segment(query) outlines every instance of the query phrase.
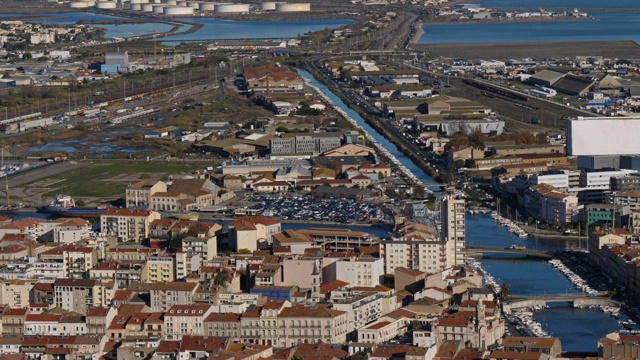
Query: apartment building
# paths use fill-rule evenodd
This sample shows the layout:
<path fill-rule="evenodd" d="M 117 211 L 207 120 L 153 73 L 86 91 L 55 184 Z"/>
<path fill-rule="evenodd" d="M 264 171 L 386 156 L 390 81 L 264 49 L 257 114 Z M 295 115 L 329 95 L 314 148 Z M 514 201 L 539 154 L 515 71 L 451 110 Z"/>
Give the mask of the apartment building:
<path fill-rule="evenodd" d="M 0 303 L 11 308 L 27 308 L 30 304 L 30 292 L 37 282 L 36 280 L 5 280 L 0 282 Z"/>
<path fill-rule="evenodd" d="M 446 242 L 446 259 L 447 257 L 446 267 L 450 267 L 465 264 L 466 233 L 465 230 L 465 200 L 457 198 L 451 195 L 444 195 L 441 199 L 441 211 L 440 215 L 441 223 L 441 240 Z"/>
<path fill-rule="evenodd" d="M 100 307 L 106 305 L 107 300 L 105 297 L 102 284 L 95 280 L 83 279 L 57 279 L 53 282 L 55 306 L 69 311 L 73 311 L 85 315 L 91 307 Z"/>
<path fill-rule="evenodd" d="M 149 208 L 151 204 L 151 196 L 157 192 L 167 192 L 167 184 L 161 181 L 146 179 L 134 184 L 129 185 L 126 189 L 126 208 Z"/>
<path fill-rule="evenodd" d="M 209 261 L 217 256 L 217 236 L 209 237 L 193 237 L 189 236 L 182 240 L 182 251 L 186 253 L 195 254 L 199 255 L 203 261 Z"/>
<path fill-rule="evenodd" d="M 412 240 L 399 241 L 382 241 L 381 246 L 386 265 L 385 274 L 393 274 L 396 268 L 404 268 L 432 274 L 441 271 L 449 265 L 447 250 L 451 249 L 446 242 L 442 241 Z"/>
<path fill-rule="evenodd" d="M 254 251 L 258 249 L 258 244 L 268 244 L 272 242 L 272 236 L 282 231 L 280 222 L 264 216 L 244 216 L 229 223 L 229 231 L 230 245 L 233 250 L 246 249 L 250 251 Z"/>
<path fill-rule="evenodd" d="M 154 283 L 150 291 L 151 299 L 151 307 L 152 311 L 166 311 L 174 305 L 189 305 L 193 304 L 193 299 L 198 287 L 198 283 L 180 282 L 170 282 L 162 283 Z"/>
<path fill-rule="evenodd" d="M 294 135 L 289 137 L 275 138 L 269 140 L 269 143 L 271 155 L 282 155 L 305 154 L 318 154 L 341 146 L 341 136 L 318 136 L 319 134 L 315 135 Z M 331 135 L 330 133 L 322 133 L 322 135 L 326 134 Z"/>
<path fill-rule="evenodd" d="M 192 305 L 174 305 L 169 308 L 164 317 L 164 326 L 166 339 L 181 339 L 184 335 L 205 335 L 205 326 L 204 328 L 205 319 L 208 317 L 212 310 L 211 305 L 201 304 L 194 304 Z"/>
<path fill-rule="evenodd" d="M 217 313 L 213 312 L 205 319 L 204 326 L 205 336 L 227 337 L 235 340 L 240 338 L 241 334 L 241 327 L 240 314 L 234 313 Z"/>
<path fill-rule="evenodd" d="M 146 283 L 167 282 L 173 282 L 175 279 L 174 258 L 169 256 L 152 256 L 147 259 L 142 269 L 141 276 L 141 281 Z"/>
<path fill-rule="evenodd" d="M 343 258 L 334 262 L 323 270 L 324 280 L 328 282 L 336 280 L 340 280 L 348 283 L 353 286 L 374 287 L 382 283 L 385 272 L 383 258 L 363 257 L 351 257 L 349 258 Z"/>
<path fill-rule="evenodd" d="M 283 309 L 278 316 L 279 327 L 280 331 L 278 336 L 279 342 L 278 346 L 282 347 L 293 346 L 300 343 L 344 343 L 347 338 L 349 321 L 347 312 L 325 308 L 318 306 L 295 305 Z"/>
<path fill-rule="evenodd" d="M 347 328 L 349 332 L 360 329 L 366 325 L 379 319 L 383 314 L 383 299 L 381 294 L 374 292 L 366 292 L 356 291 L 351 288 L 333 290 L 331 293 L 332 308 L 336 310 L 343 311 L 348 314 L 349 323 Z"/>
<path fill-rule="evenodd" d="M 116 209 L 107 209 L 100 217 L 101 228 L 103 232 L 111 236 L 117 237 L 119 241 L 135 241 L 139 242 L 143 239 L 148 238 L 150 234 L 150 225 L 152 221 L 160 219 L 160 214 L 154 211 L 142 210 Z"/>

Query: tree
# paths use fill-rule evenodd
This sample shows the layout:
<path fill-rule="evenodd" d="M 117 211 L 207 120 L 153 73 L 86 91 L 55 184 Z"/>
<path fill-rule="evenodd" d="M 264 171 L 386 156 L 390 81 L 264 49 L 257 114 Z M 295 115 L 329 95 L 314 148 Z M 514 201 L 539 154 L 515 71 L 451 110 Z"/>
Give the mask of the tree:
<path fill-rule="evenodd" d="M 498 299 L 501 301 L 504 301 L 508 299 L 511 295 L 510 287 L 509 285 L 505 283 L 506 284 L 502 284 L 500 290 L 497 295 L 498 295 Z"/>
<path fill-rule="evenodd" d="M 213 284 L 217 286 L 224 287 L 228 284 L 231 280 L 229 276 L 229 272 L 227 269 L 223 269 L 216 273 L 216 274 L 213 279 Z"/>
<path fill-rule="evenodd" d="M 248 249 L 243 248 L 238 250 L 238 254 L 251 254 L 252 252 Z"/>
<path fill-rule="evenodd" d="M 28 60 L 32 59 L 32 54 L 28 52 L 25 52 L 22 57 L 24 60 Z"/>

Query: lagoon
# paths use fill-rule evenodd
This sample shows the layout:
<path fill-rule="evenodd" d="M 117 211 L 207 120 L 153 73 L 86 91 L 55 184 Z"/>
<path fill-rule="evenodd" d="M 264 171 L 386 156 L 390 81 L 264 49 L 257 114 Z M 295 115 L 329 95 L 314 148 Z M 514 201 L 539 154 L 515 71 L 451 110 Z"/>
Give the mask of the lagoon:
<path fill-rule="evenodd" d="M 423 44 L 452 43 L 503 43 L 526 42 L 553 42 L 576 41 L 615 41 L 630 40 L 640 43 L 640 12 L 592 12 L 588 13 L 598 19 L 597 21 L 575 21 L 565 22 L 561 21 L 541 22 L 500 22 L 482 23 L 426 24 L 422 27 L 425 32 L 419 42 Z"/>
<path fill-rule="evenodd" d="M 171 42 L 216 40 L 229 39 L 264 39 L 275 38 L 282 39 L 295 38 L 305 33 L 322 30 L 327 28 L 332 29 L 353 23 L 356 20 L 346 19 L 322 19 L 300 20 L 274 21 L 241 21 L 211 18 L 186 18 L 182 20 L 192 23 L 202 25 L 202 28 L 194 33 L 191 33 L 169 36 L 162 38 L 163 43 Z"/>

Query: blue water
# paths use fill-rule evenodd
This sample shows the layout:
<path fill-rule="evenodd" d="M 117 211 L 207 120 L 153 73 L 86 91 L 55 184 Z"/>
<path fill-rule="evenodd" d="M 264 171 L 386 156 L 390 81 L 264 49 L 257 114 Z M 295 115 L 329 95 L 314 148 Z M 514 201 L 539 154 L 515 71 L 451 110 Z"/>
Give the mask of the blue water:
<path fill-rule="evenodd" d="M 273 21 L 239 21 L 209 18 L 188 18 L 184 21 L 204 25 L 198 32 L 179 35 L 169 36 L 162 38 L 163 43 L 173 43 L 181 41 L 196 41 L 218 39 L 240 39 L 263 38 L 295 38 L 307 32 L 319 31 L 327 28 L 331 29 L 350 24 L 356 21 L 349 19 L 323 19 L 301 20 Z"/>
<path fill-rule="evenodd" d="M 593 309 L 579 309 L 571 308 L 568 303 L 550 303 L 550 309 L 538 311 L 534 311 L 534 318 L 549 332 L 550 336 L 556 336 L 561 338 L 562 351 L 591 351 L 595 352 L 597 347 L 597 341 L 604 337 L 608 333 L 620 330 L 620 326 L 614 318 L 604 315 L 601 311 Z"/>
<path fill-rule="evenodd" d="M 365 121 L 360 115 L 350 108 L 337 96 L 330 91 L 326 86 L 315 79 L 309 72 L 298 69 L 299 76 L 309 80 L 313 85 L 317 87 L 331 99 L 336 105 L 342 109 L 362 127 L 369 133 L 396 158 L 400 161 L 424 183 L 435 183 L 434 179 L 429 176 L 420 168 L 416 165 L 405 155 L 397 149 L 395 145 L 394 145 L 365 122 Z"/>
<path fill-rule="evenodd" d="M 577 21 L 563 22 L 559 21 L 545 22 L 505 22 L 445 24 L 427 24 L 423 25 L 424 34 L 419 43 L 433 44 L 438 43 L 458 43 L 535 42 L 591 41 L 615 41 L 630 40 L 640 43 L 640 12 L 588 12 L 599 21 Z"/>
<path fill-rule="evenodd" d="M 30 14 L 0 14 L 1 18 L 9 18 L 14 17 L 18 19 L 25 18 L 24 22 L 68 25 L 75 24 L 79 21 L 87 20 L 102 21 L 127 20 L 128 18 L 106 15 L 88 12 L 70 12 L 68 13 L 61 13 L 39 14 L 34 15 Z M 173 25 L 162 23 L 155 23 L 114 24 L 92 24 L 91 26 L 103 28 L 106 30 L 105 35 L 106 38 L 122 37 L 130 37 L 148 34 L 167 32 L 172 29 Z M 29 15 L 40 18 L 41 19 L 29 19 Z M 46 16 L 46 20 L 41 18 Z"/>
<path fill-rule="evenodd" d="M 551 308 L 536 312 L 535 317 L 552 336 L 560 337 L 563 350 L 578 351 L 596 351 L 597 341 L 609 332 L 620 329 L 619 323 L 612 318 L 600 311 L 585 309 L 575 309 L 563 304 L 550 303 Z M 516 256 L 504 255 L 497 255 L 501 259 L 481 259 L 482 266 L 489 273 L 496 278 L 499 284 L 508 283 L 513 295 L 573 294 L 579 293 L 569 281 L 558 271 L 544 261 L 525 259 Z M 487 214 L 476 214 L 466 216 L 467 244 L 472 245 L 506 247 L 512 244 L 525 245 L 528 249 L 551 250 L 561 250 L 575 248 L 579 242 L 560 237 L 556 239 L 537 239 L 533 238 L 521 239 L 510 234 L 506 228 L 502 227 Z"/>
<path fill-rule="evenodd" d="M 477 1 L 470 1 L 488 7 L 539 7 L 544 8 L 559 7 L 563 8 L 570 7 L 577 8 L 581 10 L 591 8 L 638 8 L 638 0 L 609 0 L 605 2 L 601 0 L 481 0 Z"/>

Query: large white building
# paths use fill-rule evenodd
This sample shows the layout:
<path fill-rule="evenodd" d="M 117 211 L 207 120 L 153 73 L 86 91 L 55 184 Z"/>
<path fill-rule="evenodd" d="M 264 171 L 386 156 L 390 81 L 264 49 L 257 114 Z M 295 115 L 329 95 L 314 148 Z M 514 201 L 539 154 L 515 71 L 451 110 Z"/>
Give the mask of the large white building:
<path fill-rule="evenodd" d="M 640 142 L 637 141 L 637 134 L 640 133 L 640 116 L 632 117 L 598 117 L 588 118 L 580 117 L 573 119 L 567 121 L 567 154 L 575 156 L 594 155 L 631 155 L 640 153 Z"/>
<path fill-rule="evenodd" d="M 441 241 L 410 240 L 408 241 L 386 241 L 382 243 L 386 267 L 386 274 L 394 274 L 396 268 L 401 267 L 412 270 L 417 270 L 428 273 L 435 273 L 440 271 L 447 267 L 447 257 L 446 253 L 447 249 L 446 243 Z"/>
<path fill-rule="evenodd" d="M 325 281 L 330 281 L 339 280 L 347 282 L 353 286 L 370 287 L 374 287 L 382 283 L 384 274 L 384 259 L 380 258 L 366 257 L 357 258 L 354 257 L 341 259 L 333 263 L 323 270 Z"/>
<path fill-rule="evenodd" d="M 569 175 L 563 171 L 547 171 L 529 176 L 529 186 L 533 187 L 539 184 L 547 184 L 555 187 L 559 189 L 565 189 L 569 188 Z"/>
<path fill-rule="evenodd" d="M 446 247 L 447 267 L 465 264 L 466 233 L 465 232 L 465 200 L 457 198 L 451 195 L 446 195 L 441 197 L 441 212 L 440 216 L 441 222 L 441 240 L 446 242 Z"/>

